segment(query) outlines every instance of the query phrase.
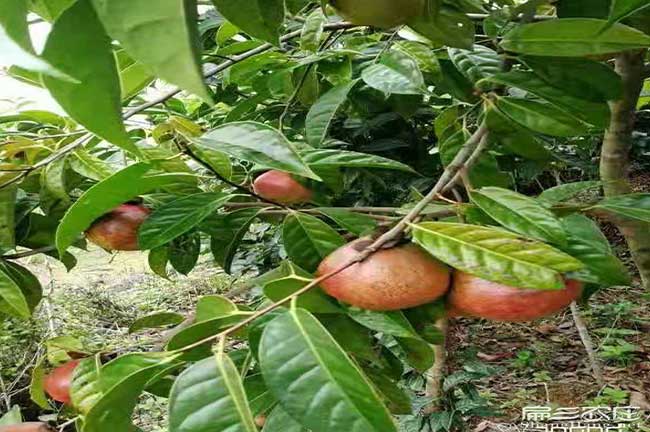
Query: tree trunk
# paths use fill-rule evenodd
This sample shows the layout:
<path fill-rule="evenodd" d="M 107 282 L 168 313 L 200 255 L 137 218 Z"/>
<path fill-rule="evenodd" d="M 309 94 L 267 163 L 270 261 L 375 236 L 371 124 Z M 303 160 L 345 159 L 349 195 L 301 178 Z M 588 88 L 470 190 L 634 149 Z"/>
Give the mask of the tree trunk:
<path fill-rule="evenodd" d="M 631 52 L 618 55 L 616 61 L 616 71 L 621 75 L 623 82 L 623 99 L 611 103 L 611 120 L 603 142 L 600 167 L 600 173 L 604 186 L 605 196 L 610 197 L 632 192 L 628 179 L 630 165 L 629 159 L 636 116 L 636 108 L 643 85 L 644 73 L 643 52 Z M 615 222 L 627 241 L 631 255 L 638 268 L 643 286 L 650 291 L 650 224 L 623 218 L 617 218 Z"/>
<path fill-rule="evenodd" d="M 442 390 L 445 373 L 445 368 L 447 356 L 447 339 L 449 324 L 448 319 L 445 317 L 440 319 L 435 323 L 443 335 L 444 339 L 440 345 L 433 346 L 435 356 L 432 368 L 425 374 L 426 380 L 426 387 L 425 394 L 431 401 L 428 406 L 423 408 L 423 414 L 428 415 L 440 410 L 440 398 L 444 395 Z"/>

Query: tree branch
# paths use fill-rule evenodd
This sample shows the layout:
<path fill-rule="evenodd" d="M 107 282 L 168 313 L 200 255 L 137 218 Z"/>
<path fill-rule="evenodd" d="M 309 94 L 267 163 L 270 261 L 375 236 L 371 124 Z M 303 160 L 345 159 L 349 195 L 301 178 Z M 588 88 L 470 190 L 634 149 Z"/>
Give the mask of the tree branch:
<path fill-rule="evenodd" d="M 595 352 L 593 342 L 586 325 L 580 313 L 579 307 L 576 302 L 572 302 L 570 306 L 574 322 L 588 357 L 593 374 L 599 386 L 601 387 L 605 386 L 605 382 L 601 366 Z"/>
<path fill-rule="evenodd" d="M 444 339 L 441 344 L 433 347 L 434 351 L 434 366 L 426 373 L 426 384 L 425 395 L 431 401 L 423 410 L 423 414 L 428 415 L 438 411 L 440 407 L 439 401 L 443 394 L 442 390 L 445 373 L 445 368 L 447 356 L 447 338 L 449 327 L 447 316 L 436 321 L 436 325 L 443 335 Z"/>

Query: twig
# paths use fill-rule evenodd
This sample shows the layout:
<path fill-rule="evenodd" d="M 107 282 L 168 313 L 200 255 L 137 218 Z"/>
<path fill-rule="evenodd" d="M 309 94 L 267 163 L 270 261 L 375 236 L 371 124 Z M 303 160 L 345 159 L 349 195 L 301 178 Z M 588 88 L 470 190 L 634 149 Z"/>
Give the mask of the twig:
<path fill-rule="evenodd" d="M 275 47 L 273 44 L 267 43 L 237 56 L 233 56 L 231 60 L 221 63 L 208 71 L 203 75 L 207 78 L 214 76 L 235 64 L 256 55 L 267 51 Z M 127 119 L 147 109 L 164 102 L 173 97 L 182 91 L 181 89 L 175 89 L 159 97 L 132 109 L 124 114 L 124 119 Z M 353 24 L 345 22 L 337 22 L 339 23 L 326 24 L 323 30 L 333 31 L 356 27 Z M 302 30 L 297 30 L 281 37 L 279 41 L 285 42 L 301 35 Z"/>
<path fill-rule="evenodd" d="M 1 259 L 6 260 L 15 260 L 28 257 L 42 253 L 50 252 L 56 250 L 56 246 L 48 246 L 26 251 L 13 254 L 9 254 L 0 256 Z"/>
<path fill-rule="evenodd" d="M 434 363 L 432 367 L 426 374 L 426 384 L 425 395 L 430 401 L 429 405 L 423 408 L 423 412 L 426 416 L 439 410 L 440 406 L 439 401 L 442 396 L 442 389 L 445 372 L 445 367 L 447 355 L 446 342 L 449 324 L 446 316 L 436 321 L 436 325 L 443 335 L 444 339 L 440 345 L 433 346 L 434 352 Z"/>
<path fill-rule="evenodd" d="M 580 313 L 579 307 L 576 302 L 572 302 L 570 306 L 574 322 L 588 357 L 593 374 L 599 386 L 601 387 L 605 386 L 605 382 L 601 366 L 595 352 L 593 342 L 585 323 Z"/>

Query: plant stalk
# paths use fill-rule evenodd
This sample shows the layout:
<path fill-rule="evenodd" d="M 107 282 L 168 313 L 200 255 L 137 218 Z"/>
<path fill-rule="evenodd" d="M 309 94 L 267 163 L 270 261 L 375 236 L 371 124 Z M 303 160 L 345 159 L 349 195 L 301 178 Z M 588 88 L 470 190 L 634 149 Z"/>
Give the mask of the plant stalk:
<path fill-rule="evenodd" d="M 595 351 L 593 342 L 585 322 L 582 317 L 578 306 L 576 302 L 572 302 L 570 306 L 574 322 L 588 357 L 588 358 L 594 377 L 601 388 L 605 385 L 605 382 L 601 365 Z"/>
<path fill-rule="evenodd" d="M 433 347 L 434 351 L 434 363 L 431 369 L 425 374 L 426 378 L 426 385 L 425 394 L 430 403 L 423 410 L 423 414 L 429 415 L 440 410 L 440 401 L 443 395 L 443 385 L 445 374 L 445 370 L 447 355 L 447 338 L 449 327 L 449 322 L 447 317 L 442 317 L 435 323 L 443 335 L 444 339 L 442 343 Z"/>

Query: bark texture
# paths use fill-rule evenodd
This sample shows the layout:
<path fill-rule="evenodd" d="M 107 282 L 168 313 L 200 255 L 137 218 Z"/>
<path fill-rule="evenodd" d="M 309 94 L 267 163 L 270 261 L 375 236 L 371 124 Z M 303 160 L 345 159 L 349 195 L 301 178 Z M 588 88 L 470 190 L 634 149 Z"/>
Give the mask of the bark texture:
<path fill-rule="evenodd" d="M 636 115 L 636 108 L 643 85 L 644 73 L 643 52 L 631 52 L 620 54 L 616 60 L 616 70 L 623 79 L 623 99 L 611 103 L 611 120 L 603 142 L 600 167 L 601 178 L 604 184 L 604 190 L 607 197 L 631 193 L 632 189 L 628 180 L 630 165 L 629 157 L 632 144 L 632 134 L 634 130 Z M 650 291 L 650 224 L 623 218 L 617 218 L 615 222 L 627 241 L 631 255 L 639 271 L 643 286 Z"/>

